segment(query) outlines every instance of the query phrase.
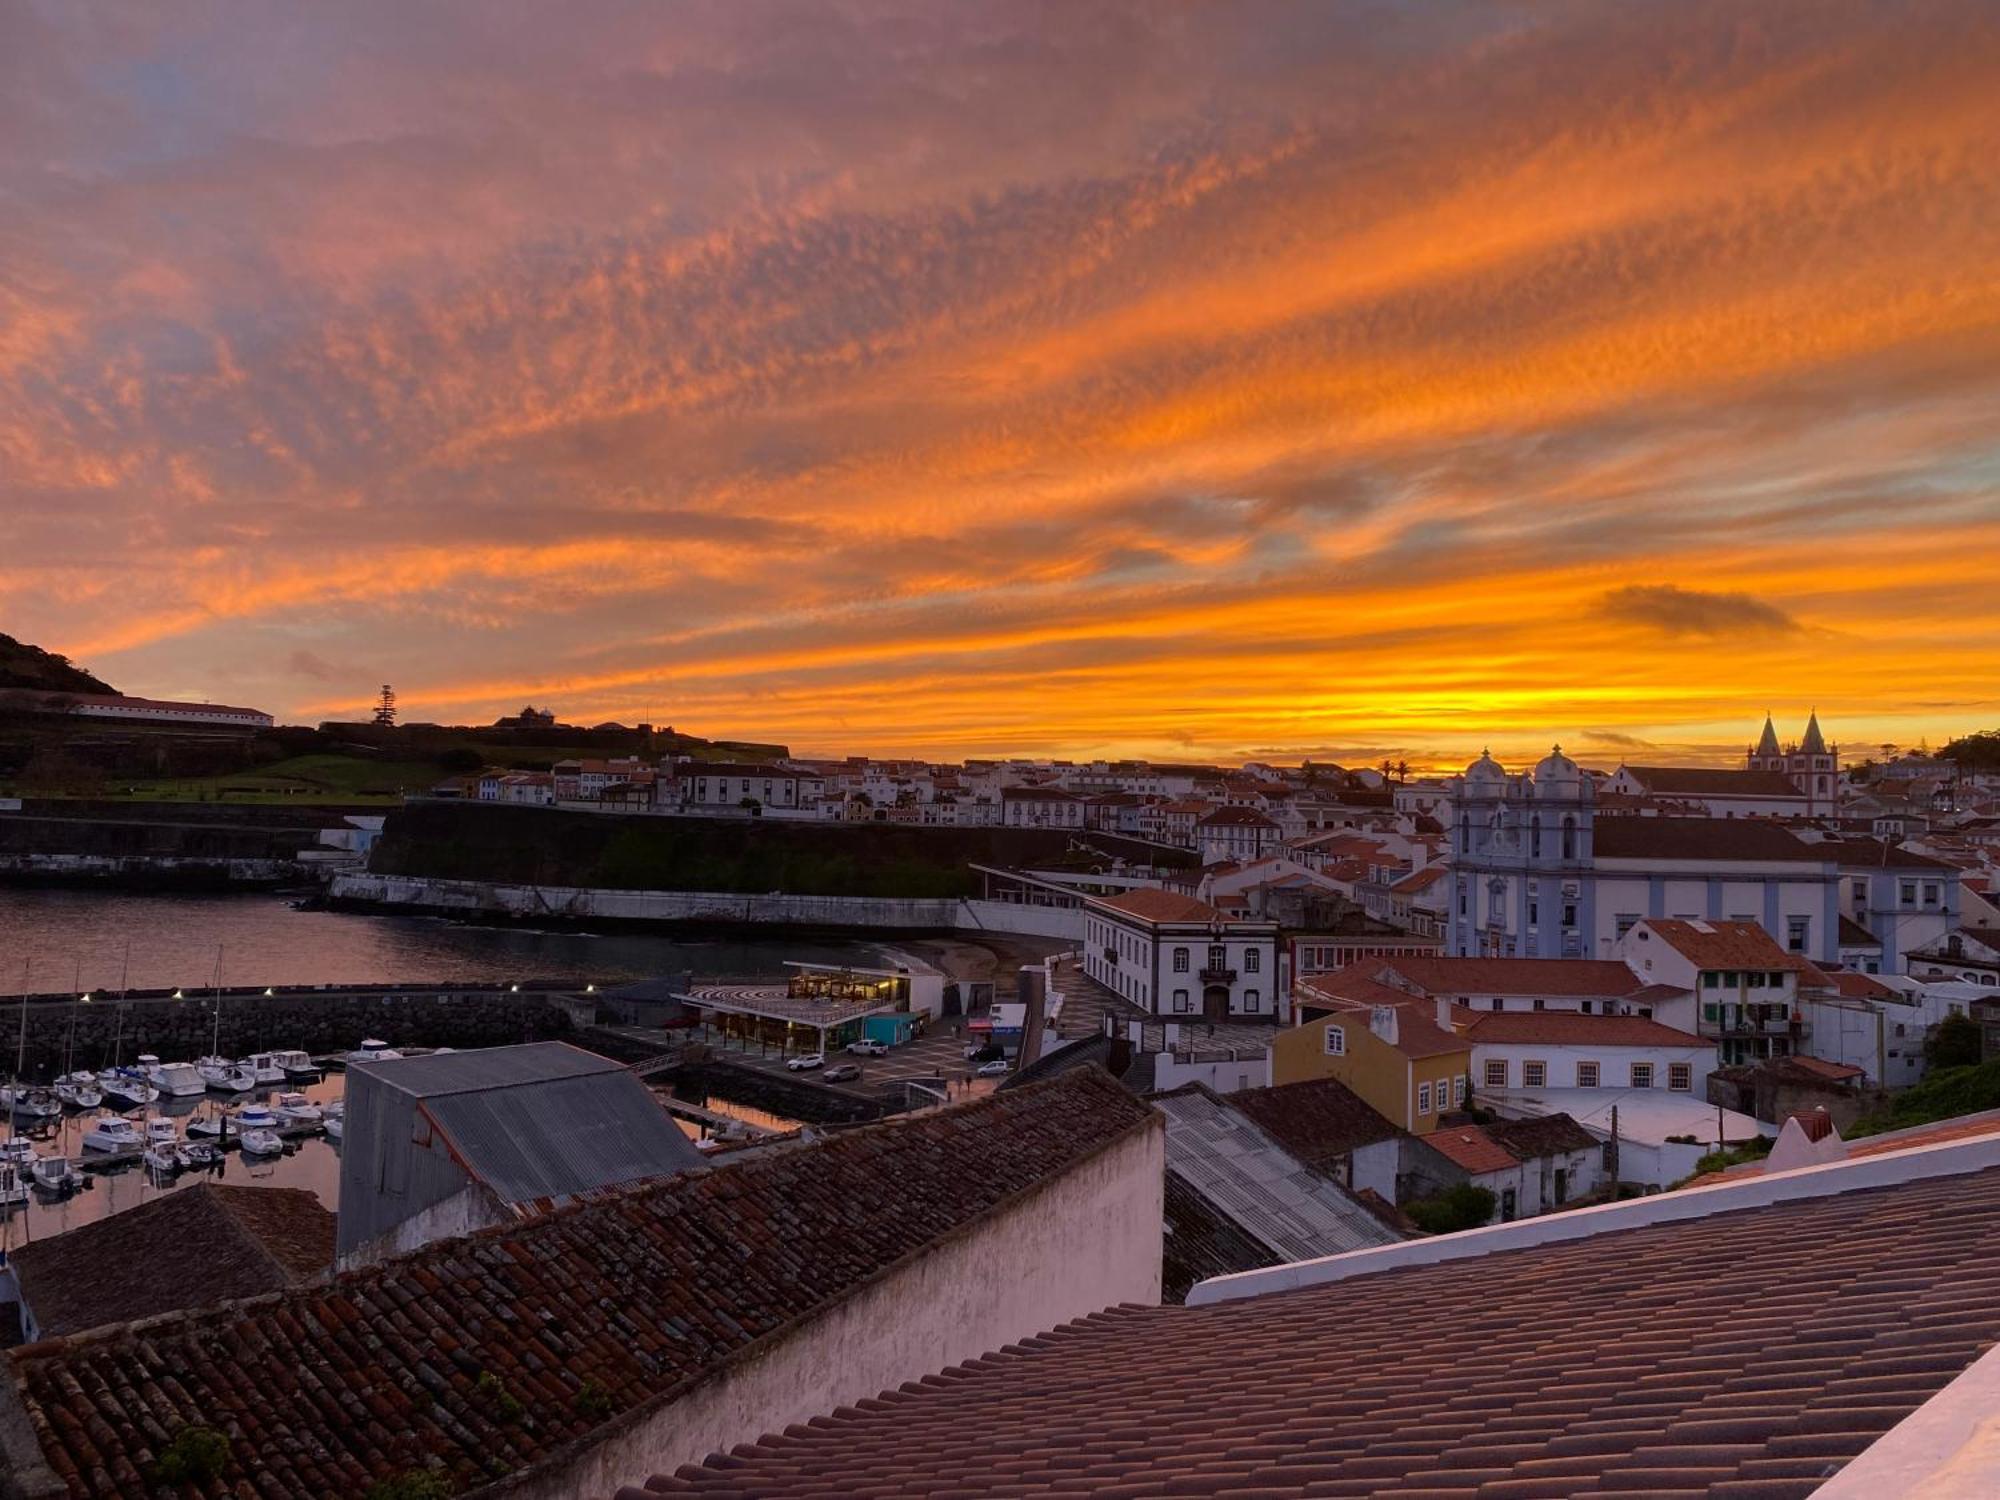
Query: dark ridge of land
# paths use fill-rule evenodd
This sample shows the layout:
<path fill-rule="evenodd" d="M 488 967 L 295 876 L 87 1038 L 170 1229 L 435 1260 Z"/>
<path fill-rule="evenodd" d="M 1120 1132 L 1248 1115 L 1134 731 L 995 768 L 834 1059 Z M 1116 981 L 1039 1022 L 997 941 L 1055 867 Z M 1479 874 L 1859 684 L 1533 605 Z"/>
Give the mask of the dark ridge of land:
<path fill-rule="evenodd" d="M 0 690 L 12 689 L 90 694 L 113 694 L 117 690 L 62 656 L 0 633 Z"/>
<path fill-rule="evenodd" d="M 971 865 L 1027 866 L 1059 860 L 1073 868 L 1072 842 L 1086 842 L 1098 851 L 1107 870 L 1117 856 L 1132 862 L 1191 863 L 1194 856 L 1111 835 L 1051 829 L 930 828 L 896 824 L 845 824 L 737 818 L 626 816 L 434 801 L 412 803 L 392 812 L 369 865 L 375 873 L 456 880 L 612 889 L 921 899 L 973 897 L 981 892 L 981 878 Z"/>

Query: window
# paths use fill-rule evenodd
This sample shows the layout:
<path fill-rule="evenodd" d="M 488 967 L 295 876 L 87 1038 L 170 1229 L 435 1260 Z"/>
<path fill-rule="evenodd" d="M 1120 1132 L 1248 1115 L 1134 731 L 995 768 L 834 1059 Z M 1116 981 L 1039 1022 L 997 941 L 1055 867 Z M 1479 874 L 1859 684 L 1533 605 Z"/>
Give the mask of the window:
<path fill-rule="evenodd" d="M 1532 1009 L 1537 1012 L 1545 1010 L 1546 1004 L 1544 1000 L 1540 998 L 1535 998 L 1532 1004 Z"/>
<path fill-rule="evenodd" d="M 1748 971 L 1747 976 L 1747 983 L 1749 987 L 1756 988 L 1766 987 L 1766 974 L 1762 971 Z"/>
<path fill-rule="evenodd" d="M 1546 1087 L 1546 1064 L 1538 1060 L 1529 1060 L 1523 1062 L 1523 1086 L 1529 1088 Z"/>
<path fill-rule="evenodd" d="M 1635 926 L 1640 919 L 1637 913 L 1619 913 L 1615 919 L 1615 928 L 1616 936 L 1621 938 Z"/>
<path fill-rule="evenodd" d="M 1189 949 L 1185 947 L 1177 947 L 1173 950 L 1172 967 L 1173 972 L 1180 973 L 1188 972 L 1190 961 Z"/>
<path fill-rule="evenodd" d="M 1692 1087 L 1692 1064 L 1677 1062 L 1669 1065 L 1669 1089 L 1677 1091 L 1690 1091 Z"/>
<path fill-rule="evenodd" d="M 1324 1051 L 1327 1056 L 1346 1056 L 1344 1027 L 1329 1024 L 1324 1030 Z"/>
<path fill-rule="evenodd" d="M 1467 1075 L 1459 1075 L 1455 1078 L 1453 1093 L 1455 1106 L 1463 1107 L 1467 1100 L 1469 1088 L 1469 1079 Z"/>
<path fill-rule="evenodd" d="M 1868 889 L 1866 879 L 1856 879 L 1851 882 L 1851 899 L 1854 906 L 1858 908 L 1865 908 L 1868 897 Z"/>
<path fill-rule="evenodd" d="M 1500 997 L 1491 997 L 1489 1004 L 1492 1011 L 1504 1011 L 1504 1000 Z"/>
<path fill-rule="evenodd" d="M 1491 1088 L 1506 1088 L 1508 1083 L 1508 1062 L 1503 1059 L 1488 1059 L 1484 1066 L 1484 1078 L 1485 1086 Z"/>
<path fill-rule="evenodd" d="M 1468 911 L 1468 893 L 1467 884 L 1460 880 L 1457 892 L 1457 910 L 1460 915 L 1466 915 Z"/>
<path fill-rule="evenodd" d="M 1173 1009 L 1177 1012 L 1186 1013 L 1190 1008 L 1189 990 L 1183 988 L 1173 990 Z"/>
<path fill-rule="evenodd" d="M 1253 946 L 1245 950 L 1244 959 L 1244 968 L 1246 973 L 1260 973 L 1261 955 L 1261 950 Z"/>
<path fill-rule="evenodd" d="M 1536 925 L 1538 921 L 1538 901 L 1530 900 L 1527 907 L 1527 920 L 1530 926 Z"/>
<path fill-rule="evenodd" d="M 1207 954 L 1207 967 L 1212 970 L 1220 970 L 1227 967 L 1226 950 L 1223 945 L 1218 944 L 1209 946 Z"/>
<path fill-rule="evenodd" d="M 1810 917 L 1794 916 L 1788 919 L 1788 949 L 1793 952 L 1805 952 L 1808 946 L 1810 930 Z"/>
<path fill-rule="evenodd" d="M 1576 857 L 1575 828 L 1575 818 L 1570 815 L 1564 815 L 1561 827 L 1561 858 L 1566 861 L 1572 860 Z"/>
<path fill-rule="evenodd" d="M 1422 1115 L 1429 1115 L 1432 1111 L 1432 1087 L 1429 1082 L 1419 1083 L 1417 1094 L 1417 1114 Z"/>
<path fill-rule="evenodd" d="M 1911 905 L 1916 903 L 1916 883 L 1912 881 L 1901 881 L 1900 886 L 1900 902 L 1904 905 Z"/>
<path fill-rule="evenodd" d="M 1599 1086 L 1599 1064 L 1595 1061 L 1579 1061 L 1576 1066 L 1577 1086 L 1581 1088 L 1595 1088 Z"/>
<path fill-rule="evenodd" d="M 1701 975 L 1701 983 L 1704 988 L 1712 989 L 1719 988 L 1722 982 L 1722 974 L 1717 971 L 1703 971 Z"/>
<path fill-rule="evenodd" d="M 1654 1070 L 1652 1063 L 1635 1062 L 1630 1065 L 1630 1082 L 1632 1087 L 1650 1089 L 1653 1085 Z"/>
<path fill-rule="evenodd" d="M 1245 1010 L 1254 1011 L 1260 1007 L 1260 995 L 1258 989 L 1246 989 L 1244 993 L 1243 1002 Z"/>
<path fill-rule="evenodd" d="M 1577 924 L 1577 907 L 1575 903 L 1565 903 L 1563 907 L 1563 926 L 1574 928 Z"/>
<path fill-rule="evenodd" d="M 1591 1014 L 1593 1010 L 1593 1001 L 1586 999 L 1580 1002 L 1580 1012 L 1584 1014 Z M 1609 1002 L 1607 1001 L 1606 1015 L 1610 1013 L 1609 1006 Z"/>
<path fill-rule="evenodd" d="M 1940 884 L 1932 882 L 1926 882 L 1923 886 L 1923 900 L 1925 905 L 1935 905 L 1939 903 L 1940 897 Z"/>

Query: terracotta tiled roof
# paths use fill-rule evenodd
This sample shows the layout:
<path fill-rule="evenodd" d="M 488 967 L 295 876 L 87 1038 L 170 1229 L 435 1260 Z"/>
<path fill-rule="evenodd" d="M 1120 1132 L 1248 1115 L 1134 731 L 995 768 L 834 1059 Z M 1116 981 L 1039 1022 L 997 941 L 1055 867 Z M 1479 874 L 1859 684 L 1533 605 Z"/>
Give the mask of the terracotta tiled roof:
<path fill-rule="evenodd" d="M 1556 1114 L 1526 1119 L 1493 1121 L 1485 1127 L 1487 1134 L 1525 1161 L 1555 1154 L 1600 1149 L 1601 1142 L 1567 1113 Z"/>
<path fill-rule="evenodd" d="M 1714 795 L 1796 799 L 1803 804 L 1805 797 L 1784 773 L 1772 771 L 1679 767 L 1654 767 L 1627 765 L 1621 768 L 1652 794 L 1692 796 Z"/>
<path fill-rule="evenodd" d="M 1711 1047 L 1711 1041 L 1644 1017 L 1549 1011 L 1521 1012 L 1461 1011 L 1457 1014 L 1467 1040 L 1473 1044 L 1530 1044 L 1651 1047 Z"/>
<path fill-rule="evenodd" d="M 1217 809 L 1200 819 L 1197 826 L 1212 827 L 1227 825 L 1254 827 L 1276 827 L 1275 823 L 1261 812 L 1251 808 L 1226 806 Z"/>
<path fill-rule="evenodd" d="M 1397 1011 L 1397 1038 L 1393 1045 L 1407 1057 L 1420 1059 L 1470 1051 L 1470 1040 L 1437 1024 L 1434 1002 L 1357 977 L 1349 980 L 1339 994 L 1323 988 L 1322 980 L 1329 976 L 1314 976 L 1295 983 L 1295 1002 L 1316 1015 L 1341 1012 L 1352 1018 L 1347 1024 L 1367 1027 L 1370 1023 L 1369 1012 L 1378 1006 L 1391 1006 Z"/>
<path fill-rule="evenodd" d="M 2000 1170 L 1818 1196 L 1399 1269 L 1197 1308 L 1125 1308 L 1080 1321 L 621 1493 L 621 1500 L 676 1496 L 900 1500 L 916 1497 L 1411 1496 L 1456 1500 L 1626 1495 L 1801 1500 L 2000 1340 Z"/>
<path fill-rule="evenodd" d="M 162 1435 L 197 1422 L 232 1434 L 227 1494 L 268 1500 L 363 1496 L 377 1480 L 441 1459 L 454 1492 L 517 1471 L 652 1397 L 699 1380 L 721 1360 L 848 1297 L 860 1284 L 1159 1118 L 1100 1071 L 1087 1069 L 984 1100 L 640 1188 L 611 1190 L 534 1222 L 447 1241 L 326 1284 L 155 1323 L 138 1336 L 122 1330 L 15 1350 L 10 1365 L 46 1460 L 78 1500 L 138 1496 Z M 491 1392 L 495 1384 L 533 1419 L 511 1419 Z"/>
<path fill-rule="evenodd" d="M 1435 1149 L 1464 1171 L 1476 1175 L 1511 1169 L 1519 1165 L 1520 1159 L 1477 1125 L 1439 1128 L 1424 1137 L 1425 1143 Z"/>
<path fill-rule="evenodd" d="M 283 1289 L 331 1272 L 335 1250 L 335 1217 L 309 1190 L 203 1182 L 161 1195 L 134 1208 L 19 1247 L 11 1257 L 43 1336 L 56 1337 Z"/>
<path fill-rule="evenodd" d="M 1415 894 L 1428 889 L 1433 885 L 1446 878 L 1448 872 L 1443 865 L 1434 864 L 1413 872 L 1396 881 L 1390 888 L 1398 894 Z"/>
<path fill-rule="evenodd" d="M 1805 959 L 1782 948 L 1764 927 L 1754 922 L 1652 918 L 1642 925 L 1700 970 L 1752 969 L 1803 973 L 1807 965 Z"/>
<path fill-rule="evenodd" d="M 1087 904 L 1158 923 L 1228 923 L 1228 916 L 1213 906 L 1189 896 L 1153 887 L 1139 887 L 1115 896 L 1089 898 Z"/>
<path fill-rule="evenodd" d="M 1608 960 L 1463 957 L 1399 955 L 1363 961 L 1361 967 L 1378 970 L 1388 969 L 1408 980 L 1419 991 L 1428 995 L 1508 995 L 1558 997 L 1625 997 L 1643 988 L 1648 983 L 1624 963 Z"/>
<path fill-rule="evenodd" d="M 1880 949 L 1883 944 L 1866 927 L 1844 914 L 1839 917 L 1837 930 L 1838 934 L 1838 945 L 1843 948 L 1854 947 L 1868 947 Z"/>
<path fill-rule="evenodd" d="M 1323 1171 L 1355 1149 L 1402 1135 L 1400 1129 L 1336 1079 L 1322 1079 L 1240 1091 L 1228 1095 L 1229 1102 L 1258 1124 L 1305 1164 Z"/>
<path fill-rule="evenodd" d="M 1823 1081 L 1842 1082 L 1865 1077 L 1864 1069 L 1851 1064 L 1839 1063 L 1804 1055 L 1770 1059 L 1764 1066 L 1771 1071 L 1781 1074 L 1790 1071 Z"/>

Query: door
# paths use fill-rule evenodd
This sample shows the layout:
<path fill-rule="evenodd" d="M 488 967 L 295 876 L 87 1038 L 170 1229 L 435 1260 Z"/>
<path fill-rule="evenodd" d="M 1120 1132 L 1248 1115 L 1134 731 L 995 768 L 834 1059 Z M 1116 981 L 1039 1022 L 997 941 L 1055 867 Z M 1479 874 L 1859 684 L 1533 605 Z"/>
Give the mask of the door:
<path fill-rule="evenodd" d="M 1203 998 L 1203 1014 L 1208 1021 L 1226 1021 L 1229 1016 L 1230 993 L 1228 987 L 1221 985 L 1211 985 L 1205 988 Z"/>

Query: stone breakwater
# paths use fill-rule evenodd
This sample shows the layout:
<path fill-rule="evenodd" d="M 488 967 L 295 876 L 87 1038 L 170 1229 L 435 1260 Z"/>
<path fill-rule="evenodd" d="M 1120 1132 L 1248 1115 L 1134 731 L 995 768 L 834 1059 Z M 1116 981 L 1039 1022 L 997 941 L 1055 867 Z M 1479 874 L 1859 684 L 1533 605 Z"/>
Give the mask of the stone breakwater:
<path fill-rule="evenodd" d="M 453 985 L 222 993 L 219 1049 L 234 1058 L 260 1050 L 298 1048 L 317 1055 L 346 1052 L 366 1037 L 379 1037 L 392 1045 L 466 1048 L 570 1037 L 574 1024 L 565 989 L 543 988 Z M 163 995 L 94 998 L 90 1003 L 44 998 L 28 1000 L 25 1078 L 45 1083 L 63 1071 L 66 1055 L 76 1068 L 98 1069 L 111 1065 L 114 1049 L 127 1064 L 141 1052 L 187 1061 L 211 1052 L 216 1017 L 210 995 L 191 992 L 182 1000 Z M 11 1073 L 12 1051 L 19 1036 L 21 1001 L 0 999 L 0 1052 L 8 1053 L 3 1070 Z"/>

